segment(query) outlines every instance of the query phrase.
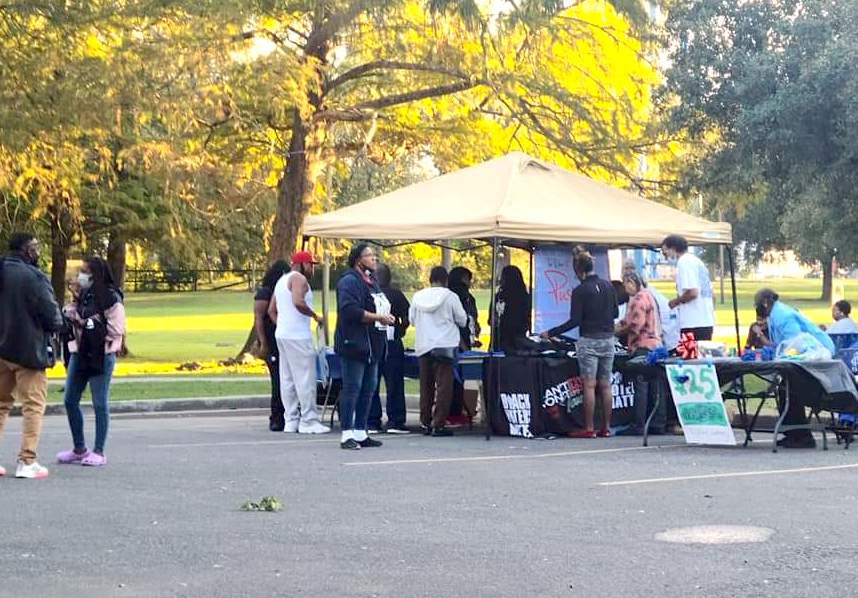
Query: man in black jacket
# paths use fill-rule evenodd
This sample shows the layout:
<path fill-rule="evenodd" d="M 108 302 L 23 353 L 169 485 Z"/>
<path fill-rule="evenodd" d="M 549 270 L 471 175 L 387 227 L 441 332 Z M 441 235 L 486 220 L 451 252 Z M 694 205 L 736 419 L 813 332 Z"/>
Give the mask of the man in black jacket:
<path fill-rule="evenodd" d="M 45 369 L 54 365 L 49 335 L 62 329 L 63 320 L 49 281 L 36 266 L 39 254 L 38 242 L 31 234 L 15 233 L 9 241 L 9 255 L 0 261 L 0 434 L 12 408 L 15 394 L 21 399 L 23 418 L 22 443 L 17 465 L 16 478 L 46 478 L 49 471 L 35 460 L 47 395 L 47 380 Z M 0 477 L 6 473 L 0 466 Z"/>
<path fill-rule="evenodd" d="M 379 364 L 379 381 L 384 377 L 386 389 L 387 434 L 409 434 L 406 424 L 406 408 L 404 388 L 404 346 L 402 340 L 409 325 L 408 313 L 410 305 L 404 294 L 398 289 L 392 287 L 392 276 L 389 267 L 381 263 L 376 270 L 376 278 L 383 293 L 391 304 L 391 313 L 396 321 L 387 338 L 387 349 L 384 357 Z M 381 423 L 382 411 L 378 386 L 371 401 L 368 422 L 368 429 L 370 434 L 381 431 Z"/>

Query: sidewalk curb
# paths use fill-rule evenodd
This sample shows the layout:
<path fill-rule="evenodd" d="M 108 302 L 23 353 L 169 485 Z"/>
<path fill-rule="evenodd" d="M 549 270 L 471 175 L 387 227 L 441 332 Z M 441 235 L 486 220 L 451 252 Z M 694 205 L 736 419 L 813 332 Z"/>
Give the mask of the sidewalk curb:
<path fill-rule="evenodd" d="M 235 396 L 213 397 L 181 398 L 118 401 L 110 403 L 110 415 L 135 414 L 189 414 L 195 412 L 254 410 L 270 410 L 270 395 L 236 395 Z M 45 416 L 65 415 L 66 411 L 63 403 L 52 402 L 47 404 Z M 406 395 L 406 409 L 419 409 L 419 397 L 412 395 Z M 82 400 L 81 407 L 85 412 L 91 413 L 92 409 L 91 405 Z M 11 412 L 11 416 L 21 416 L 21 407 L 16 405 Z"/>

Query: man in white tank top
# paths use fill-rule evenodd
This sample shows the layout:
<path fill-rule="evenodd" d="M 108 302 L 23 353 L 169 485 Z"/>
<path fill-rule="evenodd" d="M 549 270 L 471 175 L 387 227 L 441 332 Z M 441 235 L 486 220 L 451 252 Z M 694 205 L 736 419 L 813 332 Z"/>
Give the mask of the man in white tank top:
<path fill-rule="evenodd" d="M 285 431 L 306 434 L 318 434 L 330 432 L 330 428 L 319 421 L 316 405 L 316 352 L 313 345 L 310 324 L 312 319 L 321 325 L 322 317 L 314 312 L 312 305 L 312 293 L 307 279 L 312 278 L 315 261 L 309 252 L 302 251 L 294 254 L 291 260 L 291 272 L 281 277 L 277 283 L 269 307 L 269 316 L 276 325 L 275 336 L 280 356 L 279 364 L 281 397 L 285 410 Z"/>

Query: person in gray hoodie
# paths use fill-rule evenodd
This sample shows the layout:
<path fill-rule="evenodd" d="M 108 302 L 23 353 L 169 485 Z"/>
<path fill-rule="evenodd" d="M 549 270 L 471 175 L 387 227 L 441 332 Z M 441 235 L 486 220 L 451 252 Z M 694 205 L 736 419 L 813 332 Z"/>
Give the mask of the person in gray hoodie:
<path fill-rule="evenodd" d="M 453 369 L 460 340 L 460 328 L 467 325 L 468 317 L 458 296 L 447 288 L 448 274 L 445 268 L 439 266 L 432 269 L 430 276 L 430 287 L 417 292 L 413 297 L 408 317 L 416 329 L 415 351 L 419 359 L 420 381 L 420 419 L 425 434 L 436 436 L 451 436 L 453 432 L 445 427 L 452 399 L 453 385 Z"/>

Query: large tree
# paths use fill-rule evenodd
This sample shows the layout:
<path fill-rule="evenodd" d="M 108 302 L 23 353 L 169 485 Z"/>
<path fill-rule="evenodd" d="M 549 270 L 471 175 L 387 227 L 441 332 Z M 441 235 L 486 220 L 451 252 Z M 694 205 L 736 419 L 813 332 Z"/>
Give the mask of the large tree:
<path fill-rule="evenodd" d="M 858 74 L 855 58 L 858 38 L 858 11 L 854 2 L 835 0 L 751 0 L 739 3 L 722 0 L 691 0 L 673 5 L 666 24 L 672 47 L 664 99 L 670 130 L 684 133 L 691 149 L 683 158 L 683 182 L 687 193 L 703 195 L 711 206 L 724 210 L 734 222 L 737 241 L 745 241 L 748 257 L 757 258 L 767 249 L 793 249 L 803 261 L 819 264 L 824 272 L 822 298 L 831 299 L 832 258 L 836 256 L 844 265 L 858 262 L 858 240 L 853 233 L 858 222 L 858 174 L 856 166 L 854 89 Z"/>
<path fill-rule="evenodd" d="M 200 116 L 211 125 L 214 139 L 240 139 L 274 148 L 280 165 L 269 259 L 281 257 L 293 250 L 305 215 L 323 190 L 321 174 L 337 161 L 360 152 L 375 154 L 382 162 L 409 151 L 427 150 L 442 169 L 454 168 L 509 149 L 521 149 L 556 159 L 583 171 L 629 183 L 634 177 L 636 143 L 648 105 L 648 85 L 654 81 L 653 68 L 645 62 L 646 47 L 632 35 L 632 26 L 647 22 L 638 3 L 619 0 L 567 2 L 526 0 L 515 2 L 385 1 L 342 0 L 276 5 L 267 2 L 251 3 L 223 28 L 240 59 L 219 68 L 217 86 L 230 112 L 223 117 Z"/>

